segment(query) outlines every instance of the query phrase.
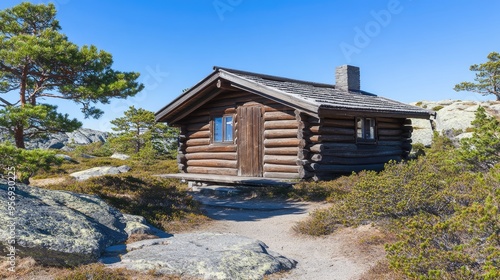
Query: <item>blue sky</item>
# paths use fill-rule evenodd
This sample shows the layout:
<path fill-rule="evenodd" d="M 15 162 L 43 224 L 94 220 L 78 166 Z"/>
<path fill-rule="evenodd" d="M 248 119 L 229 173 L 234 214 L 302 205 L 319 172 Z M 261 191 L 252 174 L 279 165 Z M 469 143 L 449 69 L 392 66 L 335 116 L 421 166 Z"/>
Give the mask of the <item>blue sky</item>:
<path fill-rule="evenodd" d="M 402 102 L 449 99 L 476 100 L 495 99 L 465 92 L 457 93 L 452 88 L 457 82 L 473 80 L 474 74 L 468 70 L 470 65 L 486 61 L 486 56 L 493 51 L 500 52 L 499 18 L 500 1 L 492 0 L 477 1 L 385 0 L 355 0 L 349 1 L 307 0 L 173 0 L 169 1 L 95 0 L 71 0 L 35 1 L 31 3 L 54 3 L 58 10 L 58 17 L 63 31 L 77 45 L 91 44 L 113 54 L 115 70 L 141 72 L 141 80 L 146 86 L 144 91 L 127 100 L 113 100 L 110 105 L 100 106 L 106 114 L 98 120 L 83 120 L 83 116 L 71 101 L 46 100 L 59 105 L 59 110 L 83 121 L 85 127 L 109 131 L 109 121 L 119 116 L 131 105 L 153 111 L 157 111 L 181 93 L 183 89 L 190 87 L 211 73 L 214 65 L 317 82 L 334 83 L 335 66 L 349 64 L 361 67 L 361 86 L 364 90 Z M 23 1 L 1 0 L 0 9 L 11 7 Z"/>

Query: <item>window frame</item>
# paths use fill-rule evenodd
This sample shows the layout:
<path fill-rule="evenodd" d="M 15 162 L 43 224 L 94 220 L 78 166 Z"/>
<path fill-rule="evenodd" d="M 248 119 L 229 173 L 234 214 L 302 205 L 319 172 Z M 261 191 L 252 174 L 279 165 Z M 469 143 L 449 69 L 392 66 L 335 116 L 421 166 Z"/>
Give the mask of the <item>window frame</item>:
<path fill-rule="evenodd" d="M 234 115 L 232 114 L 224 114 L 220 115 L 216 115 L 212 116 L 211 125 L 212 130 L 211 133 L 211 143 L 214 144 L 219 145 L 230 144 L 234 144 L 234 138 L 235 140 L 234 133 L 235 132 L 234 125 Z M 221 119 L 221 139 L 220 141 L 216 141 L 216 119 Z M 227 141 L 227 119 L 231 117 L 231 139 Z"/>
<path fill-rule="evenodd" d="M 376 118 L 372 117 L 356 117 L 355 120 L 355 126 L 356 130 L 355 131 L 356 141 L 357 143 L 361 143 L 376 144 L 377 140 L 377 122 Z M 371 135 L 373 131 L 373 137 L 367 138 L 367 131 Z M 367 130 L 366 126 L 367 120 L 370 120 L 368 131 Z M 361 128 L 362 134 L 360 138 L 359 134 L 359 131 Z M 359 127 L 359 126 L 361 120 L 361 127 Z M 371 130 L 372 128 L 373 130 L 372 132 Z"/>

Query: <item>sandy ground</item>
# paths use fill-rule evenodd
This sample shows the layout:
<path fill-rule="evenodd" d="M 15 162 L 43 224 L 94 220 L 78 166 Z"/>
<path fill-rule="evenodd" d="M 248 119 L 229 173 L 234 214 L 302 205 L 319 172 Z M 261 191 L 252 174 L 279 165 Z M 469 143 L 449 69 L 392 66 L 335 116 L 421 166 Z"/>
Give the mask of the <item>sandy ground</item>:
<path fill-rule="evenodd" d="M 34 179 L 30 178 L 30 185 L 33 186 L 43 187 L 45 186 L 57 184 L 62 182 L 66 180 L 66 178 L 56 178 L 38 179 Z"/>
<path fill-rule="evenodd" d="M 309 280 L 322 279 L 357 279 L 372 266 L 385 257 L 382 245 L 365 245 L 359 240 L 370 240 L 378 231 L 371 226 L 364 226 L 356 228 L 348 228 L 340 230 L 334 234 L 322 237 L 313 237 L 295 233 L 292 228 L 295 223 L 306 218 L 312 210 L 329 206 L 321 203 L 303 203 L 284 201 L 263 201 L 257 202 L 253 201 L 248 203 L 238 204 L 229 204 L 206 206 L 205 210 L 207 215 L 216 221 L 198 231 L 204 231 L 239 234 L 261 240 L 268 245 L 270 250 L 277 252 L 298 262 L 297 267 L 290 272 L 272 276 L 268 279 L 305 279 Z M 223 208 L 228 207 L 236 207 L 240 206 L 245 209 Z M 251 210 L 255 208 L 260 210 Z"/>

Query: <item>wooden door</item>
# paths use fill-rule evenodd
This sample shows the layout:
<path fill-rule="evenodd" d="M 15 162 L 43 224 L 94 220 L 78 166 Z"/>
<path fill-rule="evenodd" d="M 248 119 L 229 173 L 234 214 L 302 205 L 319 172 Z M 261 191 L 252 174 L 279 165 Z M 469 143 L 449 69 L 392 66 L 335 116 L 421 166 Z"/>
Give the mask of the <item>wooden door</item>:
<path fill-rule="evenodd" d="M 263 177 L 263 122 L 262 120 L 263 108 L 260 106 L 244 106 L 238 108 L 238 147 L 239 175 L 242 176 Z"/>

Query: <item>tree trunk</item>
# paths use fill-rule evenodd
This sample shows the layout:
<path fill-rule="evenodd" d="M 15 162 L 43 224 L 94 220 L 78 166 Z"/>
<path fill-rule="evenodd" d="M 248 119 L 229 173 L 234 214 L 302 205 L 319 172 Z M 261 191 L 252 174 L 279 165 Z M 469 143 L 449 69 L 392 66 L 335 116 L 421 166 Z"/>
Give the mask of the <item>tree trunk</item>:
<path fill-rule="evenodd" d="M 141 148 L 140 132 L 140 128 L 138 124 L 136 127 L 136 142 L 135 153 L 139 153 L 139 152 Z"/>
<path fill-rule="evenodd" d="M 14 130 L 15 143 L 17 148 L 20 148 L 25 149 L 24 136 L 24 127 L 21 125 L 17 125 Z"/>
<path fill-rule="evenodd" d="M 138 153 L 139 152 L 141 148 L 141 144 L 139 139 L 137 139 L 136 142 L 135 149 L 135 153 Z"/>
<path fill-rule="evenodd" d="M 24 107 L 26 103 L 27 78 L 28 72 L 28 68 L 26 65 L 23 70 L 22 79 L 21 77 L 20 94 L 20 99 L 21 107 Z M 18 148 L 20 148 L 25 149 L 24 136 L 24 128 L 22 124 L 18 124 L 14 129 L 14 136 L 17 149 Z"/>

